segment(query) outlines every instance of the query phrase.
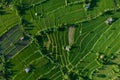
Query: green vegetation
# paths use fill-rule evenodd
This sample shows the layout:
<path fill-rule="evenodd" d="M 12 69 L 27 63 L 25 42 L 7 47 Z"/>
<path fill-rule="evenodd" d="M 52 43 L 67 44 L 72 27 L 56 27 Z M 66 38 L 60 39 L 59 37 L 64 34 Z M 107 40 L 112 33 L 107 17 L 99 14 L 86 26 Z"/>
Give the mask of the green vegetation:
<path fill-rule="evenodd" d="M 31 0 L 1 0 L 0 3 L 0 80 L 120 80 L 120 63 L 119 61 L 120 51 L 119 45 L 120 41 L 120 0 Z"/>

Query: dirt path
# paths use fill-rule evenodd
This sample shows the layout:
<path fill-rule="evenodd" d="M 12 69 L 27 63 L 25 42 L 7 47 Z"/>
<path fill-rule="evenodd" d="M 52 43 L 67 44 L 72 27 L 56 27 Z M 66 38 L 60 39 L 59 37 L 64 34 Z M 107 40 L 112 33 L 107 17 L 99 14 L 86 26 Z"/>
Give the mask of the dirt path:
<path fill-rule="evenodd" d="M 70 26 L 69 28 L 68 37 L 69 45 L 72 45 L 74 41 L 74 33 L 75 29 L 74 26 Z"/>

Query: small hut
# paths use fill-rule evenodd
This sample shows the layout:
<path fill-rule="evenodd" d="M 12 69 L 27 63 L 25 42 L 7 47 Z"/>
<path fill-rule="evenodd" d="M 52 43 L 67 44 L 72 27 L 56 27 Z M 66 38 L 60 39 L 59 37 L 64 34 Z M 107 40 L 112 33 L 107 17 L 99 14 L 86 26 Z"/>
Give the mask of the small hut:
<path fill-rule="evenodd" d="M 21 41 L 25 39 L 24 38 L 23 35 L 20 39 Z"/>
<path fill-rule="evenodd" d="M 91 4 L 85 4 L 85 9 L 89 9 L 90 5 Z"/>
<path fill-rule="evenodd" d="M 39 13 L 35 13 L 35 16 L 39 15 L 37 14 Z"/>
<path fill-rule="evenodd" d="M 28 67 L 23 70 L 27 73 L 29 73 L 31 69 L 32 68 Z"/>
<path fill-rule="evenodd" d="M 112 24 L 113 20 L 113 19 L 114 18 L 110 17 L 104 22 L 108 25 Z"/>
<path fill-rule="evenodd" d="M 70 51 L 70 46 L 66 46 L 65 49 L 66 51 Z"/>
<path fill-rule="evenodd" d="M 103 59 L 104 57 L 104 55 L 100 55 L 100 59 Z"/>

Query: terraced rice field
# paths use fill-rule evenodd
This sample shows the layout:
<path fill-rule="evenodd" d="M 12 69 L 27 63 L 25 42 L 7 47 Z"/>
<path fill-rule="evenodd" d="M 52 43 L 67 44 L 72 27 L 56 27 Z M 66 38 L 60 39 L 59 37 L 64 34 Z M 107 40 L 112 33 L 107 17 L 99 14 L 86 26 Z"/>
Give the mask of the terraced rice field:
<path fill-rule="evenodd" d="M 119 61 L 120 47 L 120 2 L 119 0 L 31 0 L 14 0 L 6 1 L 2 0 L 0 3 L 0 80 L 120 80 L 120 65 Z"/>

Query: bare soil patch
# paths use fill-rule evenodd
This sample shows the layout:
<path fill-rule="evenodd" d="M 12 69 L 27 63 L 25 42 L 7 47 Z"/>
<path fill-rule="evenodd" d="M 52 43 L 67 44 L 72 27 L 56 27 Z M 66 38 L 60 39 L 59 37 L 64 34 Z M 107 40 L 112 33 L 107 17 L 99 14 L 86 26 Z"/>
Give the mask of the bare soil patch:
<path fill-rule="evenodd" d="M 68 37 L 69 45 L 72 45 L 74 41 L 74 33 L 75 29 L 74 26 L 70 26 L 69 28 Z"/>

